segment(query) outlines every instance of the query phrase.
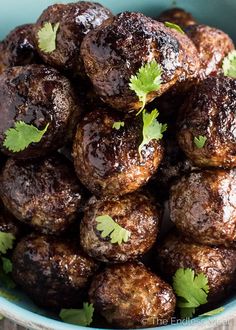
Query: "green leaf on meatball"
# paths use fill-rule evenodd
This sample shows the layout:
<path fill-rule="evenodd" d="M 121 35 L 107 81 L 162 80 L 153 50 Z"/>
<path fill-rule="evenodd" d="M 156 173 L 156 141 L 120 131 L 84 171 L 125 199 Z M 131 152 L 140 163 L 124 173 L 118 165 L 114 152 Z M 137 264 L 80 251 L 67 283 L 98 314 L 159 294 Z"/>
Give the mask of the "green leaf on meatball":
<path fill-rule="evenodd" d="M 195 313 L 195 309 L 201 305 L 206 304 L 209 291 L 208 278 L 203 273 L 195 274 L 194 270 L 189 268 L 185 269 L 181 268 L 178 269 L 173 277 L 173 288 L 177 297 L 177 305 L 180 309 L 181 318 L 191 318 Z"/>
<path fill-rule="evenodd" d="M 162 69 L 159 63 L 157 63 L 155 59 L 148 63 L 147 63 L 140 68 L 136 74 L 131 76 L 129 86 L 130 89 L 135 92 L 138 97 L 140 102 L 142 102 L 142 107 L 139 112 L 140 113 L 144 108 L 146 104 L 146 99 L 148 94 L 155 91 L 159 90 L 162 82 L 161 73 L 162 75 Z"/>
<path fill-rule="evenodd" d="M 182 34 L 183 34 L 185 33 L 182 28 L 178 25 L 170 22 L 166 22 L 163 24 L 167 27 L 175 30 Z"/>
<path fill-rule="evenodd" d="M 155 109 L 150 113 L 146 112 L 145 108 L 142 113 L 143 119 L 143 129 L 142 134 L 143 132 L 143 138 L 142 142 L 139 147 L 139 153 L 141 157 L 141 152 L 144 146 L 148 144 L 151 140 L 159 140 L 163 138 L 163 134 L 167 129 L 167 124 L 162 124 L 160 123 L 156 120 L 159 114 L 159 112 Z"/>
<path fill-rule="evenodd" d="M 129 239 L 131 235 L 131 232 L 127 230 L 122 227 L 117 223 L 108 215 L 102 215 L 95 218 L 98 223 L 97 228 L 98 231 L 101 231 L 101 237 L 103 238 L 110 237 L 110 241 L 113 245 L 114 244 L 118 243 L 119 245 L 123 243 L 124 242 L 126 243 Z"/>
<path fill-rule="evenodd" d="M 236 78 L 236 50 L 234 50 L 231 52 L 224 58 L 222 67 L 223 69 L 224 75 L 232 78 Z"/>
<path fill-rule="evenodd" d="M 59 27 L 59 23 L 55 23 L 54 28 L 50 22 L 45 22 L 43 27 L 38 31 L 38 46 L 40 49 L 42 51 L 46 53 L 50 53 L 54 51 L 56 48 L 56 42 L 57 32 Z"/>
<path fill-rule="evenodd" d="M 26 124 L 25 122 L 21 121 L 17 121 L 14 128 L 9 128 L 5 133 L 5 139 L 3 143 L 3 146 L 9 150 L 13 152 L 18 152 L 22 151 L 28 147 L 31 143 L 36 143 L 40 142 L 43 136 L 46 132 L 48 128 L 49 124 L 47 124 L 45 128 L 43 130 L 39 130 L 39 129 L 32 125 Z"/>
<path fill-rule="evenodd" d="M 94 309 L 93 304 L 84 303 L 83 305 L 83 309 L 62 309 L 59 315 L 62 320 L 67 323 L 71 324 L 84 326 L 88 326 L 92 323 L 93 319 Z"/>
<path fill-rule="evenodd" d="M 196 147 L 200 149 L 204 147 L 207 140 L 207 137 L 199 135 L 198 137 L 194 137 L 194 143 Z"/>
<path fill-rule="evenodd" d="M 10 233 L 0 232 L 0 253 L 5 254 L 8 250 L 13 248 L 13 243 L 15 239 L 15 237 Z"/>

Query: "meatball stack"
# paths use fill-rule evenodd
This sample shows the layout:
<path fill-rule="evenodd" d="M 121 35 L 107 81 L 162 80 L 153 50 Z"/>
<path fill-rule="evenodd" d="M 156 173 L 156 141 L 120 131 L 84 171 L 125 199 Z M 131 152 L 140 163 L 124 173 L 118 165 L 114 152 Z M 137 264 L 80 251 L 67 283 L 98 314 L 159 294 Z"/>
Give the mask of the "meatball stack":
<path fill-rule="evenodd" d="M 223 59 L 234 47 L 230 38 L 221 31 L 198 24 L 191 15 L 179 9 L 163 13 L 157 21 L 140 13 L 124 12 L 115 16 L 100 4 L 81 1 L 76 3 L 52 5 L 46 9 L 35 23 L 16 28 L 0 44 L 0 151 L 6 158 L 1 165 L 0 180 L 0 199 L 4 205 L 0 214 L 0 231 L 13 233 L 18 239 L 13 255 L 13 278 L 37 304 L 57 311 L 61 308 L 80 308 L 85 301 L 92 303 L 96 313 L 103 317 L 110 326 L 121 328 L 138 328 L 155 326 L 170 322 L 175 312 L 176 300 L 170 279 L 178 268 L 192 268 L 197 273 L 202 272 L 208 277 L 210 289 L 209 301 L 218 301 L 235 284 L 236 258 L 235 246 L 236 200 L 236 114 L 235 110 L 236 90 L 235 80 L 222 75 L 221 68 Z M 140 151 L 144 127 L 142 115 L 138 115 L 142 103 L 130 86 L 130 80 L 145 64 L 155 60 L 161 67 L 161 88 L 146 94 L 146 110 L 148 114 L 156 105 L 160 112 L 160 123 L 167 122 L 169 129 L 164 139 L 151 138 Z M 6 143 L 6 132 L 15 128 L 19 122 L 44 133 L 39 141 L 34 140 L 24 148 L 9 148 Z M 163 215 L 163 202 L 170 196 L 170 218 L 179 230 L 161 241 L 160 234 Z M 51 51 L 42 46 L 41 35 L 46 26 L 55 34 L 55 47 Z M 178 23 L 187 33 L 182 33 L 167 26 L 166 21 Z M 206 141 L 200 149 L 194 139 L 203 135 Z M 157 267 L 149 268 L 154 254 L 158 255 Z M 22 238 L 18 231 L 21 224 L 29 233 Z M 20 142 L 26 138 L 23 133 L 19 137 Z M 206 42 L 205 33 L 211 34 Z"/>
<path fill-rule="evenodd" d="M 196 83 L 188 92 L 180 105 L 176 121 L 172 126 L 175 132 L 175 141 L 171 143 L 171 139 L 166 143 L 174 146 L 178 144 L 179 151 L 175 150 L 176 160 L 172 159 L 169 151 L 164 162 L 160 165 L 159 174 L 165 174 L 166 181 L 157 177 L 157 185 L 162 187 L 167 181 L 171 188 L 168 192 L 169 202 L 170 218 L 176 227 L 163 241 L 157 248 L 159 270 L 166 280 L 170 279 L 179 268 L 192 268 L 197 274 L 202 273 L 208 278 L 209 289 L 208 304 L 215 306 L 218 301 L 226 297 L 235 287 L 236 259 L 236 239 L 236 147 L 236 79 L 224 76 L 221 68 L 223 59 L 234 47 L 230 38 L 223 32 L 214 28 L 197 24 L 188 13 L 181 10 L 166 11 L 160 16 L 160 20 L 166 20 L 180 25 L 196 46 L 199 54 L 201 65 Z M 162 99 L 161 104 L 165 111 L 167 107 Z M 170 113 L 173 113 L 172 104 L 170 104 Z M 190 166 L 184 166 L 187 160 Z M 204 139 L 199 146 L 199 139 Z"/>

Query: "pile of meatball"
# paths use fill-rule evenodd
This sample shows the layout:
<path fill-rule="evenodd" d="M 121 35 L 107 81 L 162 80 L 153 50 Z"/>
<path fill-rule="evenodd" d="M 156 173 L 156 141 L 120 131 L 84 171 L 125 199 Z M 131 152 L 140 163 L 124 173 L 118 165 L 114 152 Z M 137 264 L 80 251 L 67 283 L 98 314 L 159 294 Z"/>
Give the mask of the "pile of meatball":
<path fill-rule="evenodd" d="M 125 328 L 150 327 L 168 323 L 178 313 L 175 294 L 172 288 L 172 277 L 179 268 L 191 268 L 197 274 L 202 273 L 208 278 L 209 292 L 207 310 L 232 294 L 236 281 L 236 79 L 224 76 L 222 68 L 223 60 L 235 47 L 228 35 L 221 30 L 198 23 L 190 14 L 181 9 L 170 9 L 154 19 L 140 13 L 126 12 L 114 15 L 100 4 L 81 1 L 77 3 L 52 5 L 45 10 L 35 23 L 16 27 L 0 44 L 0 201 L 0 231 L 12 233 L 17 240 L 12 255 L 14 280 L 38 305 L 57 312 L 62 308 L 80 308 L 85 300 L 94 305 L 96 317 L 112 327 Z M 130 78 L 146 63 L 155 59 L 163 70 L 161 88 L 147 96 L 147 111 L 156 108 L 160 111 L 158 121 L 168 124 L 168 129 L 162 140 L 152 140 L 143 147 L 140 155 L 138 150 L 142 140 L 142 116 L 136 116 L 142 104 L 129 86 Z M 49 127 L 39 143 L 31 143 L 25 150 L 17 152 L 10 151 L 4 146 L 5 132 L 14 126 L 18 120 L 42 129 L 49 123 Z M 118 224 L 131 233 L 127 242 L 112 244 L 109 237 L 103 238 L 97 228 L 97 216 L 108 215 Z M 59 24 L 54 52 L 45 52 L 39 46 L 38 33 L 45 23 Z M 194 144 L 194 137 L 204 136 L 207 142 L 201 149 Z M 166 21 L 178 24 L 183 29 L 184 34 L 165 25 Z M 175 225 L 168 231 L 163 213 Z M 115 130 L 113 123 L 122 121 L 125 125 Z"/>

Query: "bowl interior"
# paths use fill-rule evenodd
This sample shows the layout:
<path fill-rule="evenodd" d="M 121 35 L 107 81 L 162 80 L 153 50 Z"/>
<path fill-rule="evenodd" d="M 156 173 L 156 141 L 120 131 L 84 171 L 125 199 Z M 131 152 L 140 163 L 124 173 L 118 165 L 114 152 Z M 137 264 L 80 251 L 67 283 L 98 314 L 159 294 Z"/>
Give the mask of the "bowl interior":
<path fill-rule="evenodd" d="M 222 29 L 230 35 L 235 42 L 236 40 L 236 31 L 234 27 L 236 6 L 235 0 L 178 0 L 127 0 L 97 0 L 102 4 L 108 7 L 115 13 L 127 10 L 130 11 L 140 11 L 147 15 L 155 17 L 163 10 L 178 6 L 183 8 L 192 13 L 196 17 L 199 22 L 205 23 Z M 39 309 L 26 297 L 21 292 L 15 291 L 13 293 L 19 296 L 20 300 L 14 303 L 8 301 L 0 297 L 0 313 L 29 328 L 55 330 L 66 329 L 70 330 L 82 328 L 71 325 L 65 325 L 64 323 L 54 320 L 52 316 Z M 63 1 L 47 0 L 34 1 L 30 0 L 0 0 L 1 4 L 0 17 L 1 26 L 0 31 L 0 40 L 12 29 L 18 25 L 35 21 L 45 7 L 54 3 L 59 3 Z M 231 299 L 225 303 L 225 311 L 221 314 L 217 316 L 209 318 L 196 318 L 189 323 L 170 325 L 164 329 L 199 329 L 199 327 L 206 329 L 227 319 L 233 318 L 236 312 L 236 299 Z M 71 0 L 62 2 L 76 2 Z M 47 314 L 50 318 L 43 316 Z"/>

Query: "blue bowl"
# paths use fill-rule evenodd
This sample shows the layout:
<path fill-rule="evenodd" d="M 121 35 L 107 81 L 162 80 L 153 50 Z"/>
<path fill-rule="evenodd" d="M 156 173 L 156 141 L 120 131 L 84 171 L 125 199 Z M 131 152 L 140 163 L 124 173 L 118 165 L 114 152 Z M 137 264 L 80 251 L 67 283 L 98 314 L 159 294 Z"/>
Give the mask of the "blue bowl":
<path fill-rule="evenodd" d="M 236 4 L 235 0 L 167 0 L 108 0 L 97 0 L 102 4 L 108 7 L 115 13 L 127 10 L 130 11 L 139 11 L 150 16 L 156 16 L 162 11 L 176 6 L 181 7 L 192 13 L 199 21 L 222 29 L 232 37 L 236 42 L 235 20 Z M 16 291 L 12 292 L 20 298 L 19 302 L 14 303 L 0 297 L 0 313 L 19 324 L 31 329 L 40 330 L 69 330 L 88 329 L 88 328 L 66 324 L 54 319 L 51 315 L 47 314 L 38 308 L 25 296 L 21 292 Z M 21 24 L 35 21 L 45 7 L 51 4 L 60 2 L 61 1 L 45 0 L 36 1 L 28 0 L 0 0 L 0 20 L 1 24 L 0 33 L 0 39 L 4 38 L 7 33 L 16 26 Z M 224 304 L 225 311 L 218 315 L 210 317 L 198 317 L 190 321 L 166 326 L 164 330 L 185 329 L 205 329 L 225 323 L 236 316 L 236 298 L 233 298 Z M 72 1 L 62 1 L 65 2 L 74 2 Z"/>

